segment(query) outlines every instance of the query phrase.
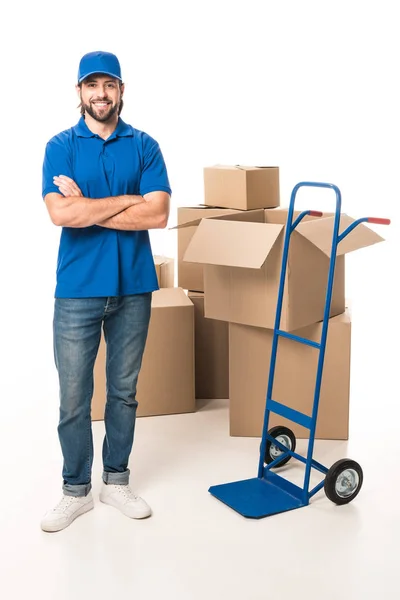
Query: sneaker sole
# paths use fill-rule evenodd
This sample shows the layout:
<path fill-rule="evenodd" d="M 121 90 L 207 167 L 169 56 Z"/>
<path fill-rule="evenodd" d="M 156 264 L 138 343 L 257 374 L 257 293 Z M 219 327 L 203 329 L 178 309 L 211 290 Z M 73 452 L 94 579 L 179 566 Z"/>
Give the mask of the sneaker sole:
<path fill-rule="evenodd" d="M 94 504 L 93 499 L 91 502 L 83 506 L 70 517 L 65 523 L 61 525 L 57 525 L 41 526 L 42 530 L 46 532 L 55 532 L 60 531 L 68 527 L 75 519 L 84 514 L 88 512 L 94 508 Z"/>
<path fill-rule="evenodd" d="M 150 517 L 152 513 L 151 510 L 141 515 L 139 513 L 137 516 L 133 516 L 123 510 L 123 507 L 117 503 L 112 501 L 112 500 L 107 498 L 100 495 L 99 498 L 102 503 L 109 505 L 117 509 L 121 512 L 126 516 L 133 519 L 144 519 Z"/>

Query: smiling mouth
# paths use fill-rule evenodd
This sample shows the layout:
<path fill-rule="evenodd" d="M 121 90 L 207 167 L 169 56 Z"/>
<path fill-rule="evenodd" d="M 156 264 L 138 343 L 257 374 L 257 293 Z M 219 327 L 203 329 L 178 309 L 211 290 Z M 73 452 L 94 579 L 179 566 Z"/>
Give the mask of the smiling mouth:
<path fill-rule="evenodd" d="M 92 102 L 93 105 L 99 108 L 105 108 L 111 104 L 108 102 Z"/>

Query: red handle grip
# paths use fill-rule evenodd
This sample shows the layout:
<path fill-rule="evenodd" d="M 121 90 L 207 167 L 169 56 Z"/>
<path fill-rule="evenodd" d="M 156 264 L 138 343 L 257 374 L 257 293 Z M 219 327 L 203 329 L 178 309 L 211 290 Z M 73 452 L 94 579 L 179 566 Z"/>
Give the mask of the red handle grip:
<path fill-rule="evenodd" d="M 308 216 L 322 217 L 323 215 L 324 214 L 320 211 L 310 210 L 308 214 L 310 215 Z"/>
<path fill-rule="evenodd" d="M 391 222 L 391 220 L 386 218 L 383 218 L 369 217 L 367 220 L 368 223 L 371 223 L 385 225 L 389 225 Z"/>

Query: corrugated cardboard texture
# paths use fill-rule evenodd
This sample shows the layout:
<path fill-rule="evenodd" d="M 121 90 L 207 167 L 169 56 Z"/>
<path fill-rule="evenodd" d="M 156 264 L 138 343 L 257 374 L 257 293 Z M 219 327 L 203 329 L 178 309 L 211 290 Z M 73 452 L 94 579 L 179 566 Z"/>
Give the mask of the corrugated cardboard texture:
<path fill-rule="evenodd" d="M 158 280 L 158 284 L 160 288 L 165 288 L 174 287 L 174 259 L 163 256 L 155 255 L 154 260 Z"/>
<path fill-rule="evenodd" d="M 203 266 L 200 264 L 192 264 L 187 262 L 183 262 L 183 257 L 190 242 L 196 230 L 197 226 L 178 229 L 178 286 L 184 289 L 204 292 L 203 271 Z M 183 225 L 196 219 L 215 217 L 225 214 L 230 214 L 235 211 L 224 209 L 218 209 L 207 207 L 178 207 L 178 227 Z"/>
<path fill-rule="evenodd" d="M 263 424 L 272 344 L 272 331 L 264 329 L 232 324 L 229 329 L 230 361 L 230 432 L 232 436 L 248 436 L 261 437 Z M 316 437 L 322 439 L 348 439 L 350 370 L 351 330 L 351 315 L 347 309 L 344 314 L 330 319 L 317 424 Z M 272 395 L 273 399 L 299 411 L 311 415 L 317 370 L 318 350 L 281 337 L 278 343 L 277 359 L 274 386 Z M 308 430 L 279 416 L 271 414 L 269 427 L 280 424 L 285 425 L 292 429 L 298 438 L 308 438 Z M 300 336 L 320 342 L 322 324 L 318 323 L 295 332 Z"/>
<path fill-rule="evenodd" d="M 224 320 L 229 322 L 269 328 L 274 327 L 282 258 L 284 231 L 287 215 L 287 210 L 272 209 L 264 211 L 265 223 L 238 222 L 242 214 L 252 218 L 256 212 L 239 213 L 231 217 L 235 222 L 222 219 L 203 220 L 197 228 L 184 256 L 184 261 L 188 260 L 204 264 L 203 270 L 206 296 L 205 301 L 205 315 L 210 318 Z M 301 232 L 294 231 L 291 237 L 281 324 L 281 329 L 291 331 L 323 320 L 329 268 L 329 258 L 325 252 L 328 242 L 324 242 L 324 236 L 332 233 L 332 218 L 325 216 L 321 219 L 308 217 Z M 345 256 L 337 255 L 330 317 L 340 314 L 345 310 Z M 383 239 L 367 227 L 360 225 L 361 231 L 356 234 L 358 228 L 349 234 L 349 243 L 342 242 L 344 252 L 376 243 Z M 342 228 L 350 221 L 344 214 Z"/>
<path fill-rule="evenodd" d="M 191 412 L 195 411 L 194 354 L 194 306 L 181 288 L 164 288 L 153 293 L 152 310 L 148 336 L 137 388 L 137 399 L 139 403 L 137 417 L 144 416 Z M 95 386 L 92 407 L 92 420 L 102 420 L 104 415 L 106 389 L 105 372 L 105 345 L 103 337 L 94 370 Z"/>
<path fill-rule="evenodd" d="M 229 398 L 229 362 L 228 323 L 211 319 L 204 318 L 204 294 L 199 293 L 189 292 L 188 296 L 193 303 L 195 308 L 195 377 L 196 399 L 204 399 Z"/>
<path fill-rule="evenodd" d="M 279 167 L 261 167 L 227 166 L 218 165 L 204 168 L 204 189 L 205 205 L 243 210 L 277 207 L 280 203 L 279 180 Z"/>

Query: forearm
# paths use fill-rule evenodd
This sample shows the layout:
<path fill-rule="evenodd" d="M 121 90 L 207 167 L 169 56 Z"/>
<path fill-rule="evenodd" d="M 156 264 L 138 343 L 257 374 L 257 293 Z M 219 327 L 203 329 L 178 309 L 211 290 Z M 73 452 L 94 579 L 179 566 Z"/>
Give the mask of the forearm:
<path fill-rule="evenodd" d="M 127 195 L 96 199 L 88 198 L 81 196 L 71 196 L 63 197 L 57 204 L 57 208 L 55 214 L 56 224 L 66 227 L 81 228 L 88 227 L 105 220 L 112 218 L 122 212 L 138 203 L 144 201 L 141 196 Z"/>
<path fill-rule="evenodd" d="M 121 212 L 103 221 L 98 222 L 97 225 L 107 228 L 129 231 L 134 231 L 164 228 L 167 224 L 169 212 L 169 202 L 166 198 L 160 199 L 142 198 L 142 202 L 138 202 Z"/>

